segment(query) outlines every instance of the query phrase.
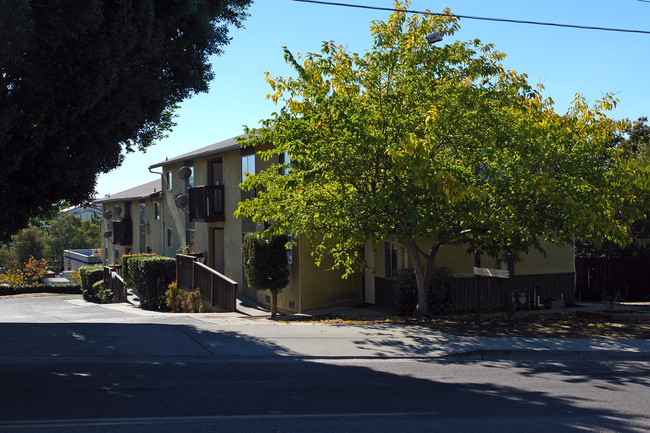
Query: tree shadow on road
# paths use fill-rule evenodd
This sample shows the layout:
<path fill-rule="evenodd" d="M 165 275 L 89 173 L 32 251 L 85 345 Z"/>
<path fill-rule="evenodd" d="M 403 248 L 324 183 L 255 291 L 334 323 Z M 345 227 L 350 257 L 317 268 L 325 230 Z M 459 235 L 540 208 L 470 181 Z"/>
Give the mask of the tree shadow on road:
<path fill-rule="evenodd" d="M 0 323 L 0 360 L 3 376 L 1 394 L 11 396 L 11 404 L 0 406 L 0 430 L 10 430 L 16 420 L 115 419 L 194 417 L 213 417 L 219 423 L 245 423 L 249 418 L 287 424 L 313 422 L 310 431 L 327 431 L 335 420 L 361 423 L 364 418 L 379 423 L 398 419 L 401 431 L 441 430 L 454 431 L 467 427 L 474 431 L 491 431 L 490 424 L 497 419 L 503 431 L 551 431 L 578 432 L 607 428 L 620 432 L 638 431 L 638 424 L 647 422 L 643 415 L 635 416 L 609 408 L 586 408 L 583 400 L 515 387 L 481 383 L 453 383 L 382 371 L 364 366 L 308 361 L 292 355 L 285 347 L 232 330 L 208 330 L 185 324 L 47 323 Z M 531 418 L 538 420 L 535 425 L 526 425 Z M 414 338 L 413 345 L 426 343 Z M 411 352 L 420 353 L 415 345 Z"/>

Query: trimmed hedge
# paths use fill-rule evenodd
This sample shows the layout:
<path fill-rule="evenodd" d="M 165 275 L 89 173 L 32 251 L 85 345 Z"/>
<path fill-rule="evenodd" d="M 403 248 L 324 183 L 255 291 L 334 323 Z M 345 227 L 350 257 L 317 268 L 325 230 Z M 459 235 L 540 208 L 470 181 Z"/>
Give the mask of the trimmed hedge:
<path fill-rule="evenodd" d="M 80 285 L 74 284 L 50 285 L 41 284 L 34 285 L 10 286 L 0 286 L 0 296 L 34 293 L 70 294 L 80 294 L 82 293 Z"/>
<path fill-rule="evenodd" d="M 165 293 L 169 285 L 176 280 L 176 261 L 172 258 L 154 255 L 134 255 L 123 257 L 123 275 L 126 285 L 135 292 L 139 296 L 142 308 L 157 310 L 165 306 Z"/>
<path fill-rule="evenodd" d="M 93 291 L 93 285 L 99 281 L 103 281 L 103 265 L 92 265 L 90 266 L 84 266 L 79 268 L 79 272 L 81 284 L 81 288 L 82 294 L 84 299 L 91 302 L 95 302 L 99 303 L 99 299 L 95 295 Z"/>
<path fill-rule="evenodd" d="M 122 278 L 126 281 L 135 277 L 131 275 L 132 271 L 131 260 L 136 261 L 142 258 L 151 257 L 159 257 L 154 254 L 148 254 L 144 253 L 142 254 L 131 254 L 123 255 L 121 259 L 122 269 Z"/>

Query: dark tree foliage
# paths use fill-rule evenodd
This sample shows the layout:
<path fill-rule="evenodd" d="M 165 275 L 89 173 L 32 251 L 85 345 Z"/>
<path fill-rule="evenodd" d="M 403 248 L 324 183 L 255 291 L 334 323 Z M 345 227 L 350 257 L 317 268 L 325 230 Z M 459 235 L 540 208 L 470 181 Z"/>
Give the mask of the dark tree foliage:
<path fill-rule="evenodd" d="M 285 246 L 288 240 L 287 235 L 279 235 L 273 236 L 268 239 L 256 236 L 253 234 L 247 234 L 244 239 L 243 248 L 244 272 L 249 285 L 256 290 L 262 291 L 269 290 L 272 295 L 272 317 L 275 317 L 277 313 L 277 294 L 289 283 L 289 269 Z"/>
<path fill-rule="evenodd" d="M 88 199 L 93 194 L 97 174 L 110 171 L 122 164 L 122 151 L 144 150 L 173 126 L 173 109 L 183 100 L 199 92 L 205 92 L 213 76 L 208 57 L 220 53 L 223 46 L 229 42 L 228 25 L 240 26 L 251 0 L 143 0 L 133 1 L 111 0 L 3 0 L 0 4 L 0 160 L 3 166 L 0 172 L 0 239 L 6 239 L 25 225 L 29 217 L 38 216 L 63 199 L 75 204 Z"/>
<path fill-rule="evenodd" d="M 646 214 L 645 218 L 638 219 L 632 223 L 631 233 L 635 241 L 624 248 L 610 241 L 605 241 L 602 246 L 598 247 L 576 240 L 576 255 L 580 257 L 625 258 L 650 258 L 650 208 L 646 208 Z M 616 147 L 620 148 L 634 164 L 647 167 L 650 163 L 650 127 L 647 123 L 647 117 L 639 117 L 638 120 L 632 122 L 626 132 L 626 137 L 622 137 L 615 143 Z"/>

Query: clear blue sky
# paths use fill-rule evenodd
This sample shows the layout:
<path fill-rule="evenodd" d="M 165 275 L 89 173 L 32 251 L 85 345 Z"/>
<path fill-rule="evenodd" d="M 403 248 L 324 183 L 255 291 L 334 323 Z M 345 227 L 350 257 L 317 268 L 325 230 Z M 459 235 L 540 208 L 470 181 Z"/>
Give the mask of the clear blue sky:
<path fill-rule="evenodd" d="M 223 55 L 212 59 L 215 80 L 211 84 L 210 93 L 197 95 L 183 103 L 178 113 L 177 126 L 166 138 L 146 152 L 129 154 L 121 168 L 99 177 L 97 187 L 98 197 L 118 192 L 158 178 L 148 172 L 147 167 L 163 160 L 243 133 L 242 125 L 253 127 L 276 110 L 276 106 L 265 98 L 269 90 L 263 74 L 268 70 L 275 76 L 288 76 L 292 71 L 284 64 L 282 47 L 286 46 L 293 52 L 318 52 L 323 41 L 332 40 L 351 51 L 362 53 L 370 46 L 369 22 L 376 19 L 385 20 L 391 14 L 387 12 L 300 3 L 289 0 L 255 0 L 243 29 L 233 29 L 230 34 L 232 38 Z M 650 34 L 618 33 L 460 19 L 461 30 L 454 35 L 455 39 L 464 40 L 479 39 L 485 43 L 494 43 L 497 49 L 507 54 L 505 66 L 527 74 L 531 83 L 541 82 L 546 88 L 545 95 L 555 101 L 557 111 L 564 113 L 577 91 L 593 102 L 607 92 L 615 93 L 621 101 L 611 117 L 636 119 L 641 116 L 650 116 Z M 448 6 L 454 14 L 642 30 L 650 31 L 650 2 L 635 0 L 549 0 L 539 1 L 493 0 L 488 2 L 476 0 L 413 0 L 410 9 L 440 12 Z M 335 0 L 341 2 L 392 8 L 393 0 Z"/>

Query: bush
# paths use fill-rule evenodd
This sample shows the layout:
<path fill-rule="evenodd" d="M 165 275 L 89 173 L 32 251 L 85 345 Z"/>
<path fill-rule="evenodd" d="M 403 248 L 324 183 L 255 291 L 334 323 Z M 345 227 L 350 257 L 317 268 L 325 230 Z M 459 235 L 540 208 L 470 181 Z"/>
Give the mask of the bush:
<path fill-rule="evenodd" d="M 23 269 L 14 268 L 7 270 L 5 274 L 0 275 L 0 283 L 7 284 L 12 286 L 33 285 L 41 284 L 48 271 L 49 264 L 46 259 L 37 260 L 32 256 L 30 256 L 23 266 Z"/>
<path fill-rule="evenodd" d="M 194 291 L 188 294 L 188 300 L 186 309 L 194 313 L 203 313 L 204 311 L 203 299 L 199 288 L 196 288 Z"/>
<path fill-rule="evenodd" d="M 138 294 L 142 307 L 148 309 L 159 309 L 165 305 L 165 294 L 168 287 L 176 278 L 176 261 L 172 258 L 153 255 L 135 255 L 131 256 L 124 256 L 123 265 L 123 276 L 128 287 Z"/>
<path fill-rule="evenodd" d="M 111 290 L 105 287 L 103 279 L 102 280 L 96 281 L 93 285 L 91 290 L 92 294 L 92 298 L 94 298 L 96 302 L 101 304 L 112 303 L 114 299 L 114 296 Z"/>
<path fill-rule="evenodd" d="M 43 280 L 48 271 L 49 263 L 47 259 L 42 259 L 38 260 L 31 256 L 30 256 L 27 262 L 24 264 L 22 272 L 25 279 L 25 283 L 30 285 L 33 284 L 42 283 Z"/>
<path fill-rule="evenodd" d="M 397 295 L 397 315 L 408 316 L 413 314 L 417 305 L 417 285 L 414 271 L 410 269 L 402 269 L 395 272 L 393 283 L 393 286 Z"/>
<path fill-rule="evenodd" d="M 6 284 L 10 286 L 22 286 L 26 284 L 25 276 L 20 269 L 13 268 L 8 270 L 2 275 L 0 275 L 0 284 Z"/>
<path fill-rule="evenodd" d="M 447 314 L 451 308 L 451 286 L 453 281 L 453 277 L 449 268 L 432 268 L 433 273 L 431 277 L 428 294 L 428 308 L 431 313 L 436 315 Z M 398 310 L 398 314 L 408 316 L 412 315 L 417 305 L 417 285 L 414 271 L 412 269 L 398 270 L 396 276 L 393 282 L 397 294 Z"/>
<path fill-rule="evenodd" d="M 177 281 L 175 281 L 168 285 L 168 289 L 165 293 L 165 305 L 169 308 L 171 312 L 181 312 L 183 309 L 183 290 L 178 287 Z"/>
<path fill-rule="evenodd" d="M 79 273 L 81 284 L 81 289 L 83 297 L 86 301 L 95 302 L 99 302 L 99 299 L 94 296 L 93 289 L 94 284 L 99 281 L 103 281 L 103 265 L 93 265 L 91 266 L 84 266 L 79 269 Z"/>
<path fill-rule="evenodd" d="M 75 284 L 57 285 L 52 285 L 38 284 L 36 285 L 20 285 L 16 286 L 12 285 L 4 286 L 0 286 L 0 295 L 11 295 L 31 293 L 41 293 L 64 294 L 81 294 L 81 287 Z"/>
<path fill-rule="evenodd" d="M 177 286 L 177 280 L 168 285 L 168 289 L 165 293 L 165 304 L 173 313 L 182 312 L 204 313 L 204 308 L 203 300 L 199 287 L 192 292 L 187 292 Z"/>
<path fill-rule="evenodd" d="M 289 282 L 289 271 L 287 255 L 287 251 L 285 246 L 288 241 L 287 235 L 281 235 L 273 236 L 267 239 L 251 233 L 244 237 L 242 248 L 244 265 L 244 271 L 248 284 L 254 289 L 260 291 L 268 290 L 271 292 L 272 310 L 271 317 L 276 317 L 277 311 L 277 295 Z"/>

